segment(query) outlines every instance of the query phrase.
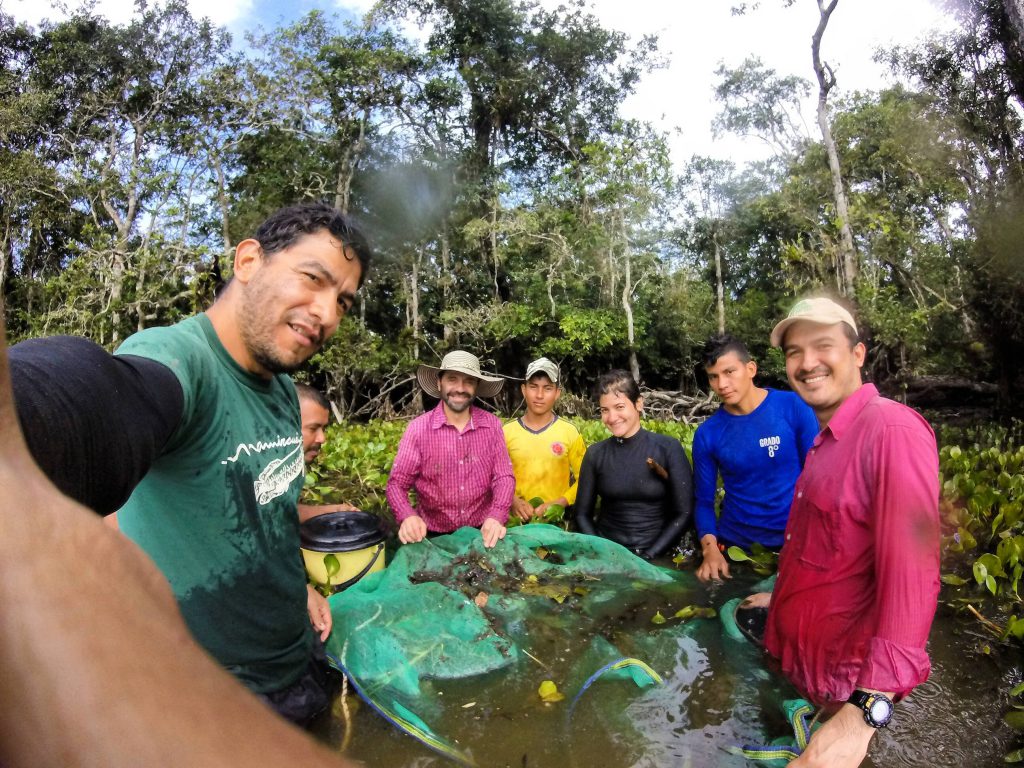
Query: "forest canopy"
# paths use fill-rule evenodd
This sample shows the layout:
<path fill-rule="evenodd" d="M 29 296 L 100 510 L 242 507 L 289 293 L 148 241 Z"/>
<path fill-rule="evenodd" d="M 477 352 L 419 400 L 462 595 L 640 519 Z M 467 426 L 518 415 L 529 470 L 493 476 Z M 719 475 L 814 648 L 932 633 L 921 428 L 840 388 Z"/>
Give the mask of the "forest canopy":
<path fill-rule="evenodd" d="M 723 328 L 747 340 L 768 378 L 781 379 L 781 358 L 766 344 L 769 327 L 801 293 L 824 289 L 854 300 L 869 343 L 868 375 L 891 394 L 936 377 L 996 385 L 1003 411 L 1021 413 L 1024 387 L 1024 122 L 1024 27 L 1012 0 L 965 0 L 947 5 L 959 27 L 912 47 L 878 52 L 900 84 L 875 92 L 844 92 L 828 63 L 828 38 L 844 32 L 823 13 L 815 56 L 805 72 L 778 73 L 754 58 L 716 73 L 717 130 L 768 141 L 772 159 L 742 167 L 721 158 L 693 156 L 681 170 L 670 159 L 666 134 L 623 114 L 623 102 L 660 58 L 656 38 L 633 39 L 601 25 L 581 1 L 549 10 L 530 0 L 384 0 L 357 26 L 319 12 L 239 42 L 178 2 L 141 8 L 129 24 L 112 24 L 87 9 L 32 28 L 0 12 L 0 277 L 10 340 L 62 333 L 86 335 L 111 348 L 140 328 L 168 324 L 207 307 L 229 276 L 233 247 L 276 207 L 307 199 L 324 200 L 363 222 L 378 256 L 353 312 L 307 373 L 345 414 L 384 415 L 411 404 L 413 368 L 461 345 L 512 376 L 542 353 L 562 363 L 569 390 L 583 394 L 599 373 L 613 366 L 632 368 L 649 387 L 693 393 L 706 386 L 698 371 L 703 339 Z M 793 124 L 794 109 L 817 94 L 819 135 L 810 137 Z M 402 35 L 410 22 L 431 30 L 422 42 Z"/>

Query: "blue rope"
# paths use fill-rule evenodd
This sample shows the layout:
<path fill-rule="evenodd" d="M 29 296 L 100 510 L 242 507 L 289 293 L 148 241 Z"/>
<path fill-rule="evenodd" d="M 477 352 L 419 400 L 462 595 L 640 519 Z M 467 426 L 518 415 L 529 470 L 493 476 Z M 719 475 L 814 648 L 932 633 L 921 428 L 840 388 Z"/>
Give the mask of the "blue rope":
<path fill-rule="evenodd" d="M 371 698 L 336 657 L 327 653 L 328 661 L 340 672 L 345 675 L 361 699 L 389 723 L 434 751 L 467 768 L 476 768 L 476 764 L 470 756 L 459 750 L 431 732 L 425 723 L 421 726 L 379 704 Z"/>
<path fill-rule="evenodd" d="M 585 691 L 602 676 L 608 672 L 630 667 L 637 667 L 647 674 L 651 680 L 659 685 L 663 684 L 662 678 L 649 666 L 641 660 L 627 657 L 608 663 L 589 677 L 573 699 L 567 712 L 567 721 L 571 721 L 576 706 Z"/>

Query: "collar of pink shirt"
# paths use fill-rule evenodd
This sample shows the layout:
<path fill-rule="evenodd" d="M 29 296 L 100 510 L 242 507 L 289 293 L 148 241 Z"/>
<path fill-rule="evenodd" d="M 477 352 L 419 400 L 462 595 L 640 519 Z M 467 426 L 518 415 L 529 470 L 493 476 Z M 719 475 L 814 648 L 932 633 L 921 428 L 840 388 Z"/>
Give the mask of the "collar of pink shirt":
<path fill-rule="evenodd" d="M 837 441 L 841 439 L 870 401 L 879 396 L 877 388 L 872 384 L 868 383 L 863 385 L 845 400 L 841 404 L 828 423 L 822 431 L 828 430 Z"/>
<path fill-rule="evenodd" d="M 470 419 L 463 431 L 463 432 L 472 431 L 478 429 L 486 429 L 490 427 L 486 419 L 477 418 L 478 414 L 487 412 L 472 405 L 470 407 Z M 431 413 L 429 425 L 431 429 L 439 429 L 445 426 L 450 426 L 455 427 L 449 423 L 442 403 L 438 403 L 436 407 Z"/>

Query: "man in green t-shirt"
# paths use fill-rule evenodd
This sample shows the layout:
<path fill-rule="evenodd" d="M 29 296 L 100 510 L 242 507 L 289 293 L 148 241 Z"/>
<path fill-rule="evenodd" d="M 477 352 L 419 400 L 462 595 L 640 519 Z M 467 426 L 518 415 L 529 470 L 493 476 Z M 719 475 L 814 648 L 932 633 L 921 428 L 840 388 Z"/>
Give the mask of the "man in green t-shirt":
<path fill-rule="evenodd" d="M 295 388 L 288 375 L 322 347 L 352 303 L 370 262 L 367 241 L 344 216 L 325 204 L 305 204 L 279 210 L 236 248 L 233 278 L 208 311 L 166 328 L 145 329 L 126 340 L 112 357 L 85 340 L 60 337 L 26 342 L 11 349 L 11 374 L 17 408 L 34 457 L 63 492 L 103 513 L 117 509 L 121 530 L 151 557 L 171 584 L 186 623 L 201 645 L 249 688 L 291 721 L 306 722 L 328 703 L 332 683 L 310 617 L 323 615 L 322 599 L 308 587 L 299 553 L 297 502 L 303 479 L 303 446 Z"/>

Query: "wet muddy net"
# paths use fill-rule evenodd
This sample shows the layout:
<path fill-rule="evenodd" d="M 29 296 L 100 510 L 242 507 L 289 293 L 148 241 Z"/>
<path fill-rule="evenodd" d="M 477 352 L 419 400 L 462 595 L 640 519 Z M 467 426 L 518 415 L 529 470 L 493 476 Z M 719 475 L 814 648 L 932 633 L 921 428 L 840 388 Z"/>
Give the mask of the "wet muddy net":
<path fill-rule="evenodd" d="M 563 750 L 574 740 L 590 738 L 575 727 L 581 709 L 602 734 L 615 733 L 613 748 L 625 751 L 620 759 L 629 760 L 631 723 L 623 710 L 640 696 L 661 687 L 664 672 L 695 665 L 686 658 L 700 659 L 700 647 L 690 636 L 700 624 L 713 625 L 715 634 L 721 631 L 712 609 L 691 604 L 694 577 L 651 565 L 606 539 L 565 532 L 553 526 L 535 524 L 514 528 L 494 549 L 484 549 L 478 530 L 467 529 L 399 549 L 389 567 L 330 599 L 335 626 L 327 646 L 329 655 L 367 702 L 397 727 L 458 762 L 473 764 L 476 740 L 485 740 L 502 728 L 551 728 L 551 720 L 559 720 L 561 732 L 550 731 Z M 546 726 L 535 713 L 546 705 L 550 708 Z"/>

